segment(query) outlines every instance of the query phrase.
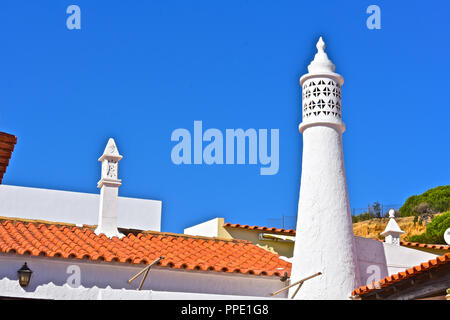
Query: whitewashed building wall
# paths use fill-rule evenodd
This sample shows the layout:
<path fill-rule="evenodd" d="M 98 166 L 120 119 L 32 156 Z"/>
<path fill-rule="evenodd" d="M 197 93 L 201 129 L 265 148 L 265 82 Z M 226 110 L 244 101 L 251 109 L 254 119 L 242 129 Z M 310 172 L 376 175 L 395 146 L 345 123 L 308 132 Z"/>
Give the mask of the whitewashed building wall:
<path fill-rule="evenodd" d="M 252 298 L 269 298 L 271 293 L 285 286 L 287 282 L 281 282 L 279 277 L 274 277 L 223 273 L 212 271 L 197 271 L 173 269 L 162 267 L 153 267 L 149 274 L 141 292 L 136 294 L 142 276 L 128 284 L 128 280 L 146 266 L 144 265 L 129 265 L 121 263 L 101 262 L 95 262 L 87 260 L 35 257 L 10 254 L 0 254 L 0 296 L 55 299 L 71 299 L 72 294 L 78 299 L 99 299 L 96 295 L 101 291 L 101 299 L 136 299 L 140 297 L 144 299 L 227 299 L 243 297 Z M 17 278 L 17 271 L 25 261 L 33 272 L 29 285 L 25 289 L 19 286 Z M 80 282 L 78 288 L 73 288 L 76 283 L 73 272 L 78 266 L 80 271 Z M 275 297 L 281 298 L 286 297 L 286 294 L 281 294 Z M 150 292 L 147 296 L 142 292 Z"/>

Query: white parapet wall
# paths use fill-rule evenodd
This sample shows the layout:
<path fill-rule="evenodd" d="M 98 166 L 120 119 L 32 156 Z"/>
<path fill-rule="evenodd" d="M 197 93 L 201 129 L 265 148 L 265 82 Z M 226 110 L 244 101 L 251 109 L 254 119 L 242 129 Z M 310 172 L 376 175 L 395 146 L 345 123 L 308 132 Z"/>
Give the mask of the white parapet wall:
<path fill-rule="evenodd" d="M 33 219 L 78 224 L 97 225 L 98 221 L 99 203 L 99 194 L 95 194 L 45 189 L 5 185 L 0 185 L 0 216 L 28 219 Z M 141 199 L 124 197 L 119 197 L 118 202 L 118 226 L 122 228 L 130 228 L 144 230 L 160 231 L 161 227 L 161 214 L 162 202 L 158 200 Z"/>
<path fill-rule="evenodd" d="M 286 286 L 285 282 L 280 281 L 280 277 L 272 276 L 261 276 L 211 271 L 194 271 L 155 266 L 151 269 L 141 291 L 137 292 L 142 275 L 131 283 L 127 281 L 146 266 L 113 262 L 103 262 L 75 259 L 52 258 L 13 254 L 0 254 L 0 297 L 17 297 L 47 299 L 188 299 L 252 299 L 271 298 L 270 294 Z M 20 287 L 17 278 L 17 271 L 25 262 L 33 272 L 28 286 L 24 288 Z M 278 298 L 286 298 L 286 291 L 274 297 Z"/>
<path fill-rule="evenodd" d="M 39 287 L 35 292 L 27 292 L 20 287 L 17 281 L 4 278 L 0 280 L 0 293 L 2 297 L 16 298 L 35 299 L 62 300 L 276 300 L 281 298 L 269 297 L 231 295 L 178 292 L 144 290 L 114 289 L 110 287 L 102 288 L 94 287 L 90 288 L 86 288 L 82 286 L 74 288 L 66 284 L 61 286 L 57 286 L 52 283 Z"/>
<path fill-rule="evenodd" d="M 184 229 L 184 233 L 190 235 L 197 236 L 218 237 L 219 235 L 219 227 L 223 225 L 224 223 L 224 218 L 215 218 L 188 228 Z"/>

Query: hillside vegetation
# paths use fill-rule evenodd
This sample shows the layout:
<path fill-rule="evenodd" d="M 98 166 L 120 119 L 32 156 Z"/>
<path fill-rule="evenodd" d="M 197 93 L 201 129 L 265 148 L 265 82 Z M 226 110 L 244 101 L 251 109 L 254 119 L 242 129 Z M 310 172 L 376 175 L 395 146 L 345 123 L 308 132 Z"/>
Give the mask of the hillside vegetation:
<path fill-rule="evenodd" d="M 420 217 L 432 214 L 448 211 L 450 210 L 450 184 L 445 186 L 441 186 L 427 190 L 427 191 L 419 195 L 415 195 L 410 197 L 406 200 L 404 204 L 399 210 L 399 214 L 403 217 L 412 216 L 416 216 Z"/>
<path fill-rule="evenodd" d="M 376 239 L 385 239 L 379 234 L 384 231 L 389 220 L 389 218 L 375 218 L 369 220 L 353 223 L 353 227 L 354 233 L 357 236 Z M 405 234 L 401 235 L 401 240 L 405 241 L 409 241 L 410 237 L 421 234 L 426 232 L 426 226 L 425 224 L 430 222 L 432 217 L 428 217 L 423 223 L 415 222 L 414 223 L 415 217 L 411 216 L 412 217 L 400 217 L 396 218 L 396 221 L 402 230 L 405 231 Z"/>
<path fill-rule="evenodd" d="M 427 225 L 426 230 L 424 233 L 418 235 L 414 235 L 410 237 L 410 241 L 414 242 L 429 243 L 441 244 L 445 244 L 444 235 L 445 231 L 450 227 L 450 211 L 434 217 L 431 222 Z"/>
<path fill-rule="evenodd" d="M 434 187 L 419 195 L 414 195 L 408 198 L 396 214 L 401 215 L 395 219 L 405 234 L 401 235 L 401 240 L 414 242 L 440 244 L 444 244 L 444 233 L 447 228 L 450 228 L 450 185 Z M 384 239 L 379 233 L 383 232 L 390 218 L 382 217 L 380 209 L 380 204 L 376 202 L 364 213 L 357 216 L 352 216 L 353 224 L 354 234 L 358 236 L 376 239 Z"/>

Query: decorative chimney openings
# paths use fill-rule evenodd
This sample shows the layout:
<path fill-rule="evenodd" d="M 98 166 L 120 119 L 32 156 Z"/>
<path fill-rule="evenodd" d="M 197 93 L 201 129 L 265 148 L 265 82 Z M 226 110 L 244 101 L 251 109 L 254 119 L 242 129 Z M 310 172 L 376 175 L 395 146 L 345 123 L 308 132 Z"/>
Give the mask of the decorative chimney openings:
<path fill-rule="evenodd" d="M 332 79 L 326 78 L 314 78 L 305 81 L 303 87 L 303 120 L 306 120 L 310 118 L 320 119 L 333 118 L 341 119 L 341 85 Z"/>
<path fill-rule="evenodd" d="M 300 84 L 303 90 L 302 107 L 303 121 L 299 128 L 301 132 L 312 123 L 324 122 L 337 127 L 341 132 L 345 132 L 345 126 L 342 121 L 341 102 L 341 90 L 344 80 L 342 76 L 334 72 L 335 67 L 325 52 L 325 44 L 321 36 L 316 46 L 318 50 L 313 60 L 308 67 L 309 72 L 300 78 Z"/>
<path fill-rule="evenodd" d="M 115 236 L 120 238 L 125 236 L 119 232 L 117 228 L 118 198 L 118 189 L 121 185 L 121 181 L 118 177 L 118 164 L 122 157 L 119 153 L 116 145 L 114 139 L 110 138 L 107 144 L 103 154 L 98 160 L 98 161 L 102 162 L 101 173 L 101 178 L 97 185 L 98 188 L 101 188 L 99 209 L 98 226 L 94 232 L 98 235 L 102 233 L 111 238 Z"/>
<path fill-rule="evenodd" d="M 400 228 L 395 220 L 395 210 L 390 208 L 389 213 L 389 217 L 390 219 L 385 229 L 380 235 L 385 236 L 385 242 L 391 244 L 396 245 L 400 245 L 400 235 L 404 233 L 406 233 L 400 229 Z"/>
<path fill-rule="evenodd" d="M 101 178 L 96 187 L 101 188 L 105 182 L 106 183 L 111 184 L 119 186 L 121 185 L 121 181 L 118 177 L 118 163 L 123 157 L 119 153 L 117 147 L 113 138 L 110 138 L 106 146 L 103 155 L 97 160 L 102 162 Z"/>

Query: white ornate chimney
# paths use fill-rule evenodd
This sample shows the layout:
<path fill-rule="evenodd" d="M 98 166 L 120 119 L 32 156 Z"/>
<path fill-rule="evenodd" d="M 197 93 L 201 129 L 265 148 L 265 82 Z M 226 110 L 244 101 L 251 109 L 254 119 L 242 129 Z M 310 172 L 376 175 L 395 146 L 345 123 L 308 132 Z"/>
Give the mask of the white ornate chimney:
<path fill-rule="evenodd" d="M 300 78 L 303 94 L 302 102 L 303 120 L 298 129 L 303 135 L 303 147 L 301 179 L 296 236 L 291 277 L 291 283 L 319 272 L 323 272 L 321 276 L 306 281 L 296 295 L 297 299 L 349 299 L 352 291 L 360 285 L 359 271 L 355 246 L 345 172 L 342 142 L 342 133 L 346 130 L 342 119 L 341 90 L 344 80 L 342 76 L 334 72 L 335 67 L 325 52 L 325 45 L 321 37 L 316 46 L 318 51 L 308 67 L 309 72 Z M 289 294 L 292 295 L 296 288 L 294 286 Z"/>
<path fill-rule="evenodd" d="M 125 236 L 119 232 L 117 228 L 118 202 L 118 190 L 121 184 L 121 180 L 118 177 L 118 163 L 122 158 L 117 149 L 114 139 L 110 138 L 107 144 L 103 154 L 98 160 L 98 161 L 102 162 L 101 173 L 101 178 L 96 187 L 101 188 L 100 198 L 98 226 L 94 232 L 98 235 L 104 233 L 109 239 L 115 236 L 120 238 Z"/>
<path fill-rule="evenodd" d="M 399 226 L 395 220 L 395 210 L 390 208 L 389 213 L 389 217 L 390 219 L 385 229 L 380 235 L 385 236 L 385 243 L 387 243 L 395 245 L 400 245 L 400 235 L 404 233 L 406 233 L 405 232 L 401 230 Z"/>

